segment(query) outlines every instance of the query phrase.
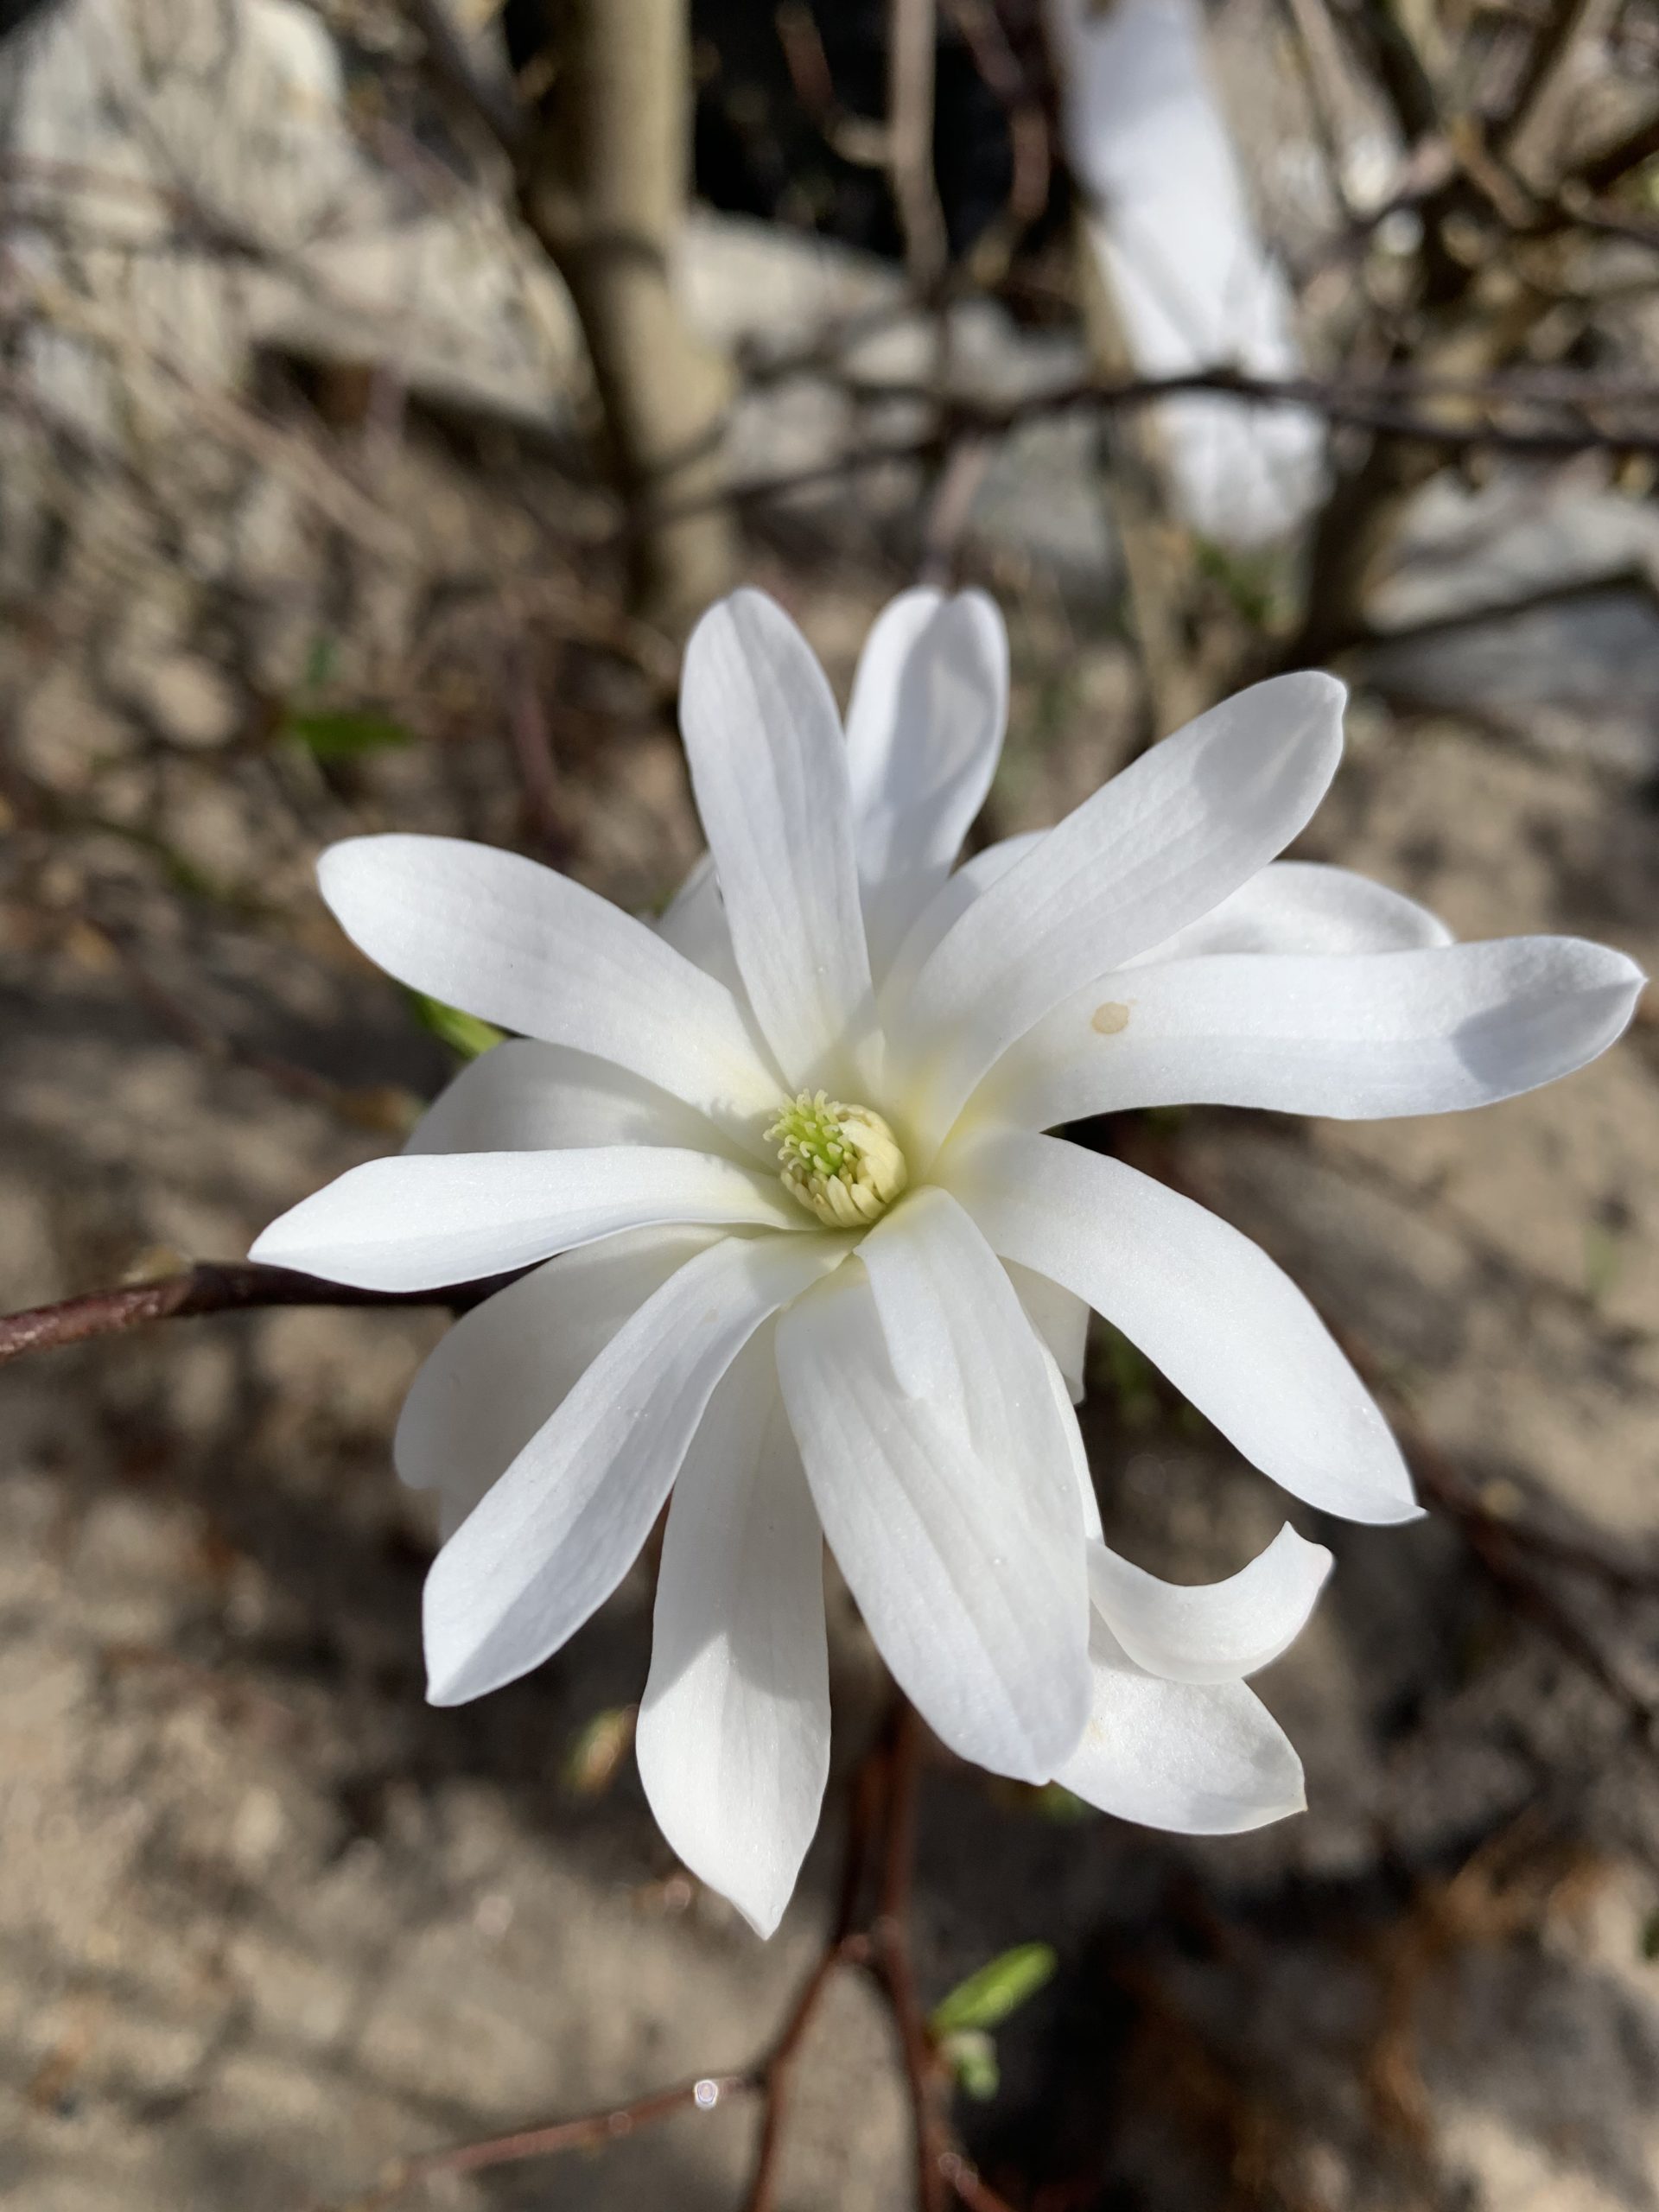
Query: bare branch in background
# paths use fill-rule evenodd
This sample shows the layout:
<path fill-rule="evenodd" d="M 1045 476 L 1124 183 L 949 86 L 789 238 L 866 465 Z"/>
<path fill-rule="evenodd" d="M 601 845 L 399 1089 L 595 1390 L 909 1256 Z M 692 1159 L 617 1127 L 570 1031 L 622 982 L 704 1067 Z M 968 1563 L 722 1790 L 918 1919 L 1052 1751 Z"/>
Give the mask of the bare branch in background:
<path fill-rule="evenodd" d="M 629 533 L 633 607 L 644 619 L 676 632 L 734 581 L 738 556 L 733 523 L 720 498 L 724 476 L 723 420 L 732 391 L 730 371 L 687 324 L 674 285 L 675 262 L 690 185 L 691 79 L 688 0 L 575 0 L 560 13 L 551 93 L 538 117 L 510 115 L 472 68 L 437 0 L 410 0 L 427 38 L 427 64 L 435 79 L 493 138 L 512 168 L 522 215 L 565 281 L 583 333 L 601 403 L 611 467 L 635 522 Z"/>
<path fill-rule="evenodd" d="M 1554 0 L 1536 37 L 1510 114 L 1495 140 L 1495 151 L 1525 179 L 1548 172 L 1562 124 L 1564 101 L 1570 95 L 1572 65 L 1583 41 L 1605 35 L 1618 12 L 1618 0 Z"/>
<path fill-rule="evenodd" d="M 618 479 L 629 504 L 644 517 L 630 546 L 635 603 L 641 613 L 671 628 L 678 628 L 734 582 L 738 554 L 731 519 L 721 505 L 723 414 L 730 395 L 729 374 L 688 327 L 674 288 L 674 264 L 690 184 L 690 32 L 686 0 L 579 0 L 563 19 L 550 108 L 525 149 L 522 207 L 567 283 L 588 342 Z"/>
<path fill-rule="evenodd" d="M 888 54 L 888 155 L 892 188 L 905 242 L 906 259 L 912 287 L 919 299 L 931 300 L 943 279 L 948 258 L 948 239 L 933 165 L 937 35 L 936 0 L 890 0 Z"/>
<path fill-rule="evenodd" d="M 1175 520 L 1164 454 L 1155 419 L 1136 410 L 1103 426 L 1103 463 L 1112 512 L 1122 550 L 1129 603 L 1147 687 L 1151 737 L 1160 737 L 1180 727 L 1212 702 L 1210 671 L 1201 667 L 1192 650 L 1191 592 L 1193 573 L 1191 549 Z M 1121 316 L 1084 217 L 1075 222 L 1074 270 L 1091 353 L 1101 371 L 1101 384 L 1128 389 L 1129 359 Z"/>

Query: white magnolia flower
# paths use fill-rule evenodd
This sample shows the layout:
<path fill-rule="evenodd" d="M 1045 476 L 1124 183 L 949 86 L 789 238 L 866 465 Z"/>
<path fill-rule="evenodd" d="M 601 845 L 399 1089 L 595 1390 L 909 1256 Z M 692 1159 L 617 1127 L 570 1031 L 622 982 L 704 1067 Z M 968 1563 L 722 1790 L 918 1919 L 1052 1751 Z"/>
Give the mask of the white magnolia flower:
<path fill-rule="evenodd" d="M 460 1075 L 397 1157 L 354 1169 L 267 1230 L 256 1255 L 354 1285 L 408 1292 L 531 1269 L 458 1322 L 416 1376 L 396 1438 L 404 1478 L 438 1492 L 447 1537 L 425 1590 L 430 1696 L 456 1704 L 515 1679 L 556 1651 L 618 1585 L 671 1491 L 638 1745 L 645 1790 L 674 1848 L 765 1933 L 777 1924 L 817 1818 L 830 1743 L 821 1548 L 826 1539 L 893 1675 L 947 1745 L 1001 1774 L 1066 1785 L 1114 1814 L 1194 1834 L 1249 1828 L 1301 1805 L 1297 1756 L 1243 1679 L 1284 1649 L 1307 1617 L 1330 1560 L 1290 1529 L 1232 1580 L 1204 1589 L 1166 1586 L 1106 1548 L 1074 1413 L 1090 1307 L 1118 1325 L 1255 1465 L 1313 1507 L 1382 1523 L 1416 1511 L 1402 1456 L 1367 1392 L 1301 1293 L 1233 1228 L 1129 1166 L 1039 1132 L 1085 1114 L 1200 1100 L 1344 1116 L 1440 1112 L 1507 1096 L 1583 1065 L 1624 1027 L 1641 978 L 1618 953 L 1559 938 L 1459 945 L 1419 906 L 1341 870 L 1274 861 L 1308 819 L 1338 765 L 1343 690 L 1317 673 L 1262 683 L 1159 745 L 1053 829 L 951 863 L 989 785 L 1006 718 L 1007 643 L 988 600 L 912 591 L 887 608 L 862 656 L 846 730 L 811 651 L 769 599 L 744 591 L 710 611 L 687 650 L 682 719 L 710 854 L 656 931 L 528 859 L 443 838 L 365 836 L 323 855 L 322 892 L 354 942 L 402 981 L 518 1033 Z"/>

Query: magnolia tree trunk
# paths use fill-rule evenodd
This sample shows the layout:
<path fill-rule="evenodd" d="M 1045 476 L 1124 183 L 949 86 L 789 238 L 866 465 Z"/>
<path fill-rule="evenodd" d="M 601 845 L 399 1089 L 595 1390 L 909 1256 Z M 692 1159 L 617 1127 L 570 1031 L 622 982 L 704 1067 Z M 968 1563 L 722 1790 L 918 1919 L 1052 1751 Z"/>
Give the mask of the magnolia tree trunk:
<path fill-rule="evenodd" d="M 590 353 L 616 476 L 630 507 L 634 605 L 646 617 L 677 630 L 734 582 L 737 549 L 730 512 L 723 504 L 722 420 L 730 390 L 728 372 L 687 326 L 673 287 L 673 262 L 689 188 L 691 85 L 687 0 L 570 0 L 558 10 L 553 96 L 525 157 L 524 212 L 568 283 Z"/>

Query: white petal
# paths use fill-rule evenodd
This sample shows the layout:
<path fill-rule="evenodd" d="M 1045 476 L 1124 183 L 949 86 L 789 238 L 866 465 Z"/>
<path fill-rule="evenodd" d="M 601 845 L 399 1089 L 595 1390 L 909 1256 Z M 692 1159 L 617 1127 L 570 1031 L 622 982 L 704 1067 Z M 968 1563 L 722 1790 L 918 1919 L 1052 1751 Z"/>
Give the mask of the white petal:
<path fill-rule="evenodd" d="M 1079 1508 L 1067 1456 L 1033 1484 L 1027 1464 L 995 1464 L 969 1448 L 959 1414 L 902 1386 L 868 1278 L 850 1268 L 797 1302 L 779 1322 L 779 1378 L 825 1534 L 880 1652 L 900 1685 L 947 1745 L 993 1770 L 1030 1780 L 1044 1780 L 1076 1742 L 1087 1708 L 1087 1603 Z M 923 1321 L 906 1363 L 912 1380 L 938 1371 L 943 1331 Z M 1046 1407 L 1025 1402 L 1033 1426 L 1054 1427 L 1055 1401 L 1033 1339 Z M 1013 1325 L 1030 1337 L 1016 1306 Z"/>
<path fill-rule="evenodd" d="M 859 1246 L 895 1374 L 906 1395 L 926 1403 L 941 1423 L 954 1428 L 968 1449 L 1023 1498 L 1031 1518 L 1068 1546 L 1080 1536 L 1063 1424 L 1052 1403 L 1043 1344 L 1027 1319 L 1010 1278 L 973 1222 L 947 1191 L 935 1187 L 920 1190 L 874 1228 Z"/>
<path fill-rule="evenodd" d="M 1324 957 L 1244 954 L 1158 963 L 1096 979 L 1020 1039 L 982 1090 L 975 1110 L 1026 1127 L 1048 1127 L 1094 1113 L 1188 1103 L 1248 1107 L 1339 1118 L 1375 1118 L 1459 1110 L 1493 1103 L 1570 1073 L 1602 1052 L 1626 1027 L 1645 979 L 1631 961 L 1609 948 L 1566 938 L 1520 938 L 1411 951 Z"/>
<path fill-rule="evenodd" d="M 946 879 L 918 915 L 887 966 L 880 985 L 879 1001 L 883 1009 L 903 1007 L 924 965 L 961 915 L 1051 833 L 1044 830 L 1023 833 L 997 842 L 969 858 Z"/>
<path fill-rule="evenodd" d="M 1153 748 L 1073 812 L 963 912 L 928 959 L 888 1028 L 926 1097 L 916 1117 L 925 1134 L 943 1135 L 979 1077 L 1012 1042 L 1091 978 L 1154 947 L 1217 905 L 1275 855 L 1306 823 L 1328 785 L 1340 753 L 1343 687 L 1328 676 L 1306 673 L 1271 679 L 1222 704 Z"/>
<path fill-rule="evenodd" d="M 1410 950 L 1449 944 L 1452 933 L 1428 908 L 1397 892 L 1346 869 L 1313 862 L 1280 861 L 1262 870 L 1215 909 L 1131 964 L 1220 954 L 1346 954 Z"/>
<path fill-rule="evenodd" d="M 1085 1394 L 1085 1351 L 1090 1309 L 1086 1301 L 1047 1278 L 1014 1262 L 1006 1262 L 1007 1270 L 1025 1313 L 1059 1369 L 1071 1404 L 1080 1402 Z"/>
<path fill-rule="evenodd" d="M 725 986 L 741 1003 L 747 997 L 736 963 L 712 855 L 706 852 L 694 866 L 657 924 L 657 933 L 686 958 Z"/>
<path fill-rule="evenodd" d="M 734 1903 L 763 1938 L 777 1928 L 817 1825 L 829 1764 L 830 1725 L 823 1584 L 823 1535 L 779 1395 L 771 1333 L 763 1330 L 740 1355 L 710 1402 L 675 1484 L 665 1533 L 655 1605 L 651 1671 L 638 1718 L 637 1753 L 644 1789 L 664 1837 L 691 1872 Z"/>
<path fill-rule="evenodd" d="M 1104 1541 L 1098 1498 L 1072 1399 L 1061 1370 L 1052 1354 L 1046 1351 L 1045 1358 L 1051 1389 L 1065 1438 L 1070 1464 L 1080 1504 L 1084 1538 L 1098 1544 Z"/>
<path fill-rule="evenodd" d="M 667 1494 L 714 1389 L 739 1351 L 766 1318 L 844 1255 L 845 1240 L 816 1236 L 726 1238 L 683 1267 L 627 1321 L 587 1369 L 558 1408 L 444 1546 L 427 1578 L 423 1609 L 429 1699 L 436 1704 L 459 1704 L 524 1675 L 556 1650 L 607 1598 L 632 1563 Z"/>
<path fill-rule="evenodd" d="M 808 1217 L 785 1197 L 779 1181 L 715 1155 L 672 1148 L 626 1145 L 547 1152 L 419 1154 L 377 1160 L 350 1171 L 278 1218 L 255 1241 L 251 1257 L 354 1286 L 385 1291 L 414 1291 L 471 1281 L 535 1262 L 561 1250 L 628 1229 L 657 1224 L 721 1222 L 798 1231 Z"/>
<path fill-rule="evenodd" d="M 1001 613 L 984 594 L 972 590 L 948 601 L 924 588 L 902 594 L 887 607 L 870 633 L 861 660 L 848 717 L 847 747 L 865 916 L 874 964 L 882 967 L 944 880 L 989 787 L 1007 724 L 1008 647 Z"/>
<path fill-rule="evenodd" d="M 662 1090 L 623 1069 L 589 1055 L 529 1039 L 510 1039 L 466 1065 L 423 1115 L 403 1147 L 407 1154 L 539 1150 L 626 1144 L 666 1146 L 701 1151 L 719 1149 L 723 1137 L 715 1124 Z"/>
<path fill-rule="evenodd" d="M 443 1535 L 452 1532 L 551 1415 L 582 1374 L 628 1319 L 680 1267 L 725 1232 L 681 1229 L 627 1232 L 561 1255 L 488 1299 L 460 1319 L 418 1369 L 400 1414 L 394 1443 L 394 1462 L 405 1484 L 439 1492 Z"/>
<path fill-rule="evenodd" d="M 1306 1808 L 1301 1763 L 1283 1732 L 1253 1692 L 1242 1681 L 1202 1685 L 1161 1681 L 1134 1665 L 1096 1613 L 1090 1643 L 1094 1703 L 1080 1745 L 1053 1777 L 1084 1800 L 1115 1815 L 1153 1827 L 1192 1834 L 1240 1834 Z"/>
<path fill-rule="evenodd" d="M 781 608 L 763 594 L 745 588 L 716 604 L 700 620 L 687 646 L 682 693 L 682 723 L 693 787 L 718 874 L 735 955 L 758 1020 L 792 1090 L 817 1083 L 843 1088 L 874 1037 L 874 1002 L 855 865 L 846 750 L 832 694 L 812 651 Z"/>
<path fill-rule="evenodd" d="M 651 929 L 571 880 L 520 855 L 449 838 L 385 834 L 349 840 L 324 852 L 318 870 L 321 893 L 347 935 L 379 966 L 405 984 L 501 1026 L 613 1061 L 745 1135 L 763 1151 L 754 1125 L 776 1111 L 779 1081 L 759 1054 L 731 995 L 664 943 Z"/>
<path fill-rule="evenodd" d="M 999 1251 L 1068 1287 L 1124 1332 L 1244 1456 L 1299 1498 L 1351 1520 L 1383 1523 L 1414 1518 L 1418 1511 L 1400 1451 L 1370 1395 L 1304 1294 L 1259 1248 L 1212 1213 L 1124 1164 L 1053 1138 L 1001 1131 L 953 1145 L 937 1170 Z"/>
<path fill-rule="evenodd" d="M 1209 1586 L 1179 1586 L 1154 1577 L 1098 1542 L 1090 1548 L 1090 1584 L 1093 1603 L 1131 1660 L 1152 1675 L 1185 1683 L 1211 1683 L 1241 1679 L 1265 1666 L 1287 1649 L 1304 1626 L 1334 1561 L 1327 1549 L 1306 1541 L 1287 1523 L 1271 1545 L 1236 1574 Z"/>

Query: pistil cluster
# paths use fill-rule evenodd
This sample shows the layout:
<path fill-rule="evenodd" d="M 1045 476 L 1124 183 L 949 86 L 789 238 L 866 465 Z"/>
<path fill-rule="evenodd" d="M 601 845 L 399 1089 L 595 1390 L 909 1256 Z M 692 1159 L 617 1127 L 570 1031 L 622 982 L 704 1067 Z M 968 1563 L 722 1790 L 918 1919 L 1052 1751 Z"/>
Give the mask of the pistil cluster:
<path fill-rule="evenodd" d="M 781 1180 L 794 1198 L 828 1226 L 840 1230 L 857 1230 L 877 1221 L 908 1185 L 908 1172 L 904 1155 L 887 1121 L 868 1108 L 830 1100 L 821 1089 L 814 1094 L 802 1090 L 766 1130 L 768 1139 L 778 1142 Z"/>

